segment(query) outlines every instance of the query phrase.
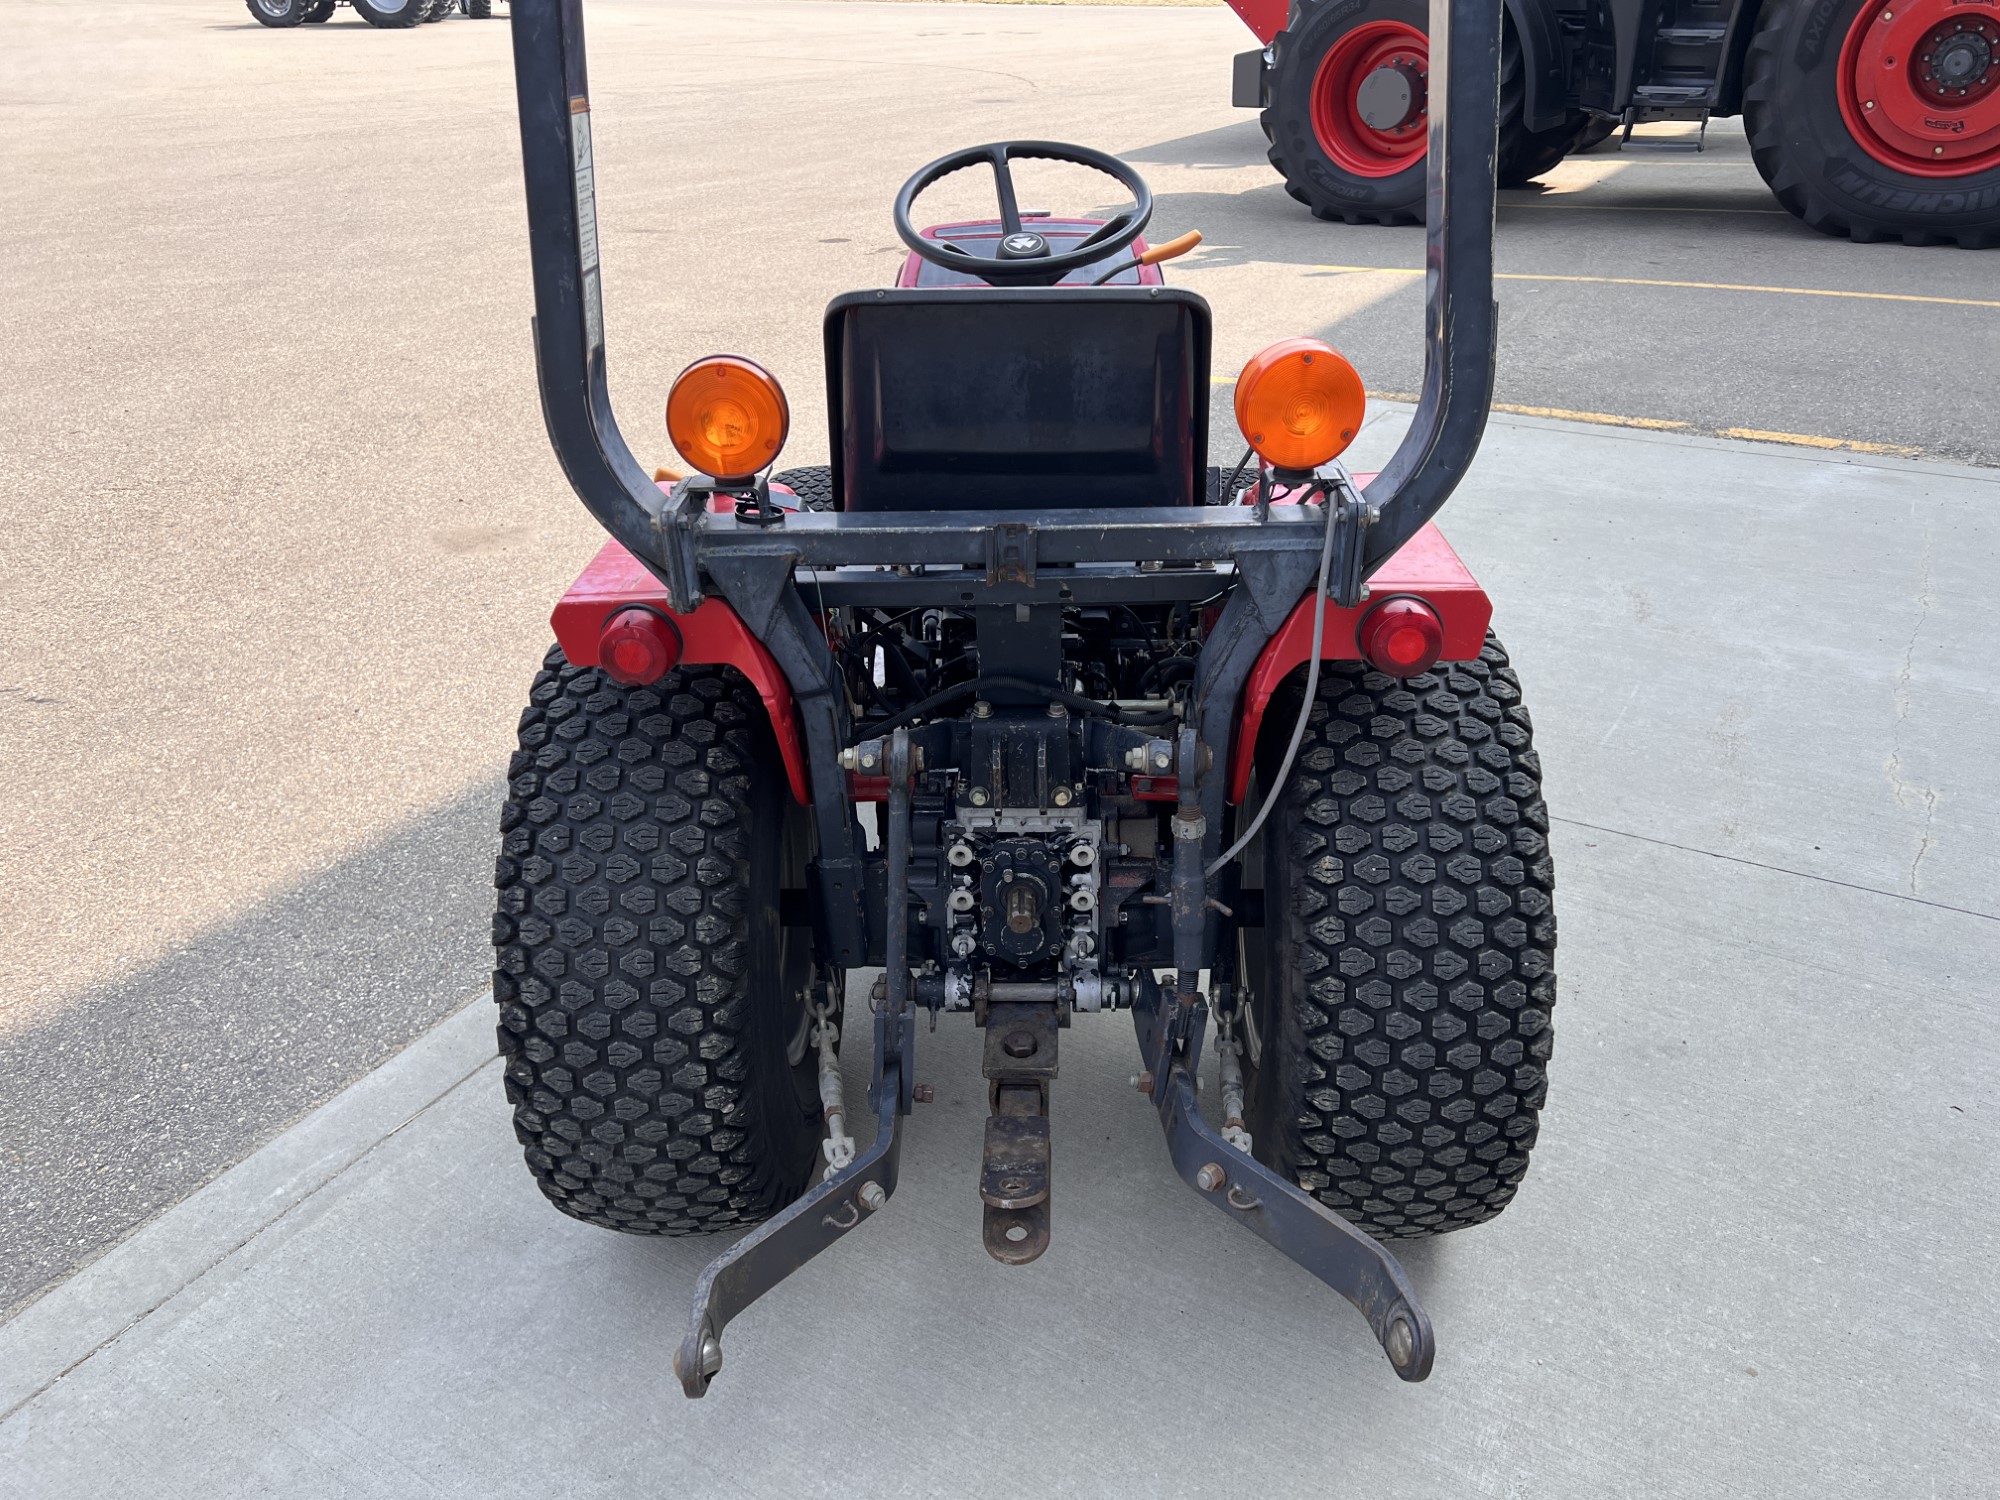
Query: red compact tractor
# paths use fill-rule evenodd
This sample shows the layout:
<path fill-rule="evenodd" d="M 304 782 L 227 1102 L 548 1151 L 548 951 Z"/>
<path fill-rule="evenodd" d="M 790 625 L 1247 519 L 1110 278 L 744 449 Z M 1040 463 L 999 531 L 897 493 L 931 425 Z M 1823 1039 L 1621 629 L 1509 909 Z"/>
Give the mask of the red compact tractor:
<path fill-rule="evenodd" d="M 1864 242 L 1899 237 L 1911 244 L 2000 245 L 2000 0 L 1505 0 L 1498 121 L 1500 185 L 1519 186 L 1552 168 L 1568 153 L 1641 123 L 1743 115 L 1756 167 L 1784 207 L 1816 229 Z M 1234 103 L 1260 110 L 1272 161 L 1294 196 L 1320 218 L 1358 224 L 1411 222 L 1424 217 L 1426 128 L 1431 62 L 1424 0 L 1227 0 L 1263 45 L 1236 58 Z"/>
<path fill-rule="evenodd" d="M 829 465 L 776 472 L 793 408 L 778 378 L 738 353 L 695 358 L 667 395 L 666 430 L 694 474 L 658 477 L 634 459 L 609 403 L 581 0 L 514 0 L 512 14 L 544 422 L 567 479 L 611 537 L 554 611 L 556 641 L 532 682 L 502 816 L 494 984 L 507 1093 L 530 1175 L 556 1208 L 584 1222 L 643 1236 L 748 1231 L 701 1275 L 675 1370 L 698 1397 L 721 1368 L 724 1326 L 804 1262 L 889 1208 L 905 1120 L 930 1091 L 914 1081 L 919 1012 L 984 1028 L 985 1142 L 965 1201 L 996 1261 L 1032 1262 L 1053 1235 L 1051 1101 L 1065 1028 L 1132 1015 L 1140 1086 L 1180 1175 L 1205 1201 L 1350 1300 L 1403 1380 L 1429 1373 L 1435 1342 L 1415 1289 L 1384 1242 L 1446 1233 L 1500 1214 L 1525 1175 L 1546 1088 L 1556 935 L 1546 813 L 1528 716 L 1483 591 L 1432 523 L 1477 450 L 1492 393 L 1494 152 L 1501 43 L 1498 5 L 1435 0 L 1427 366 L 1412 429 L 1379 475 L 1351 475 L 1339 462 L 1364 413 L 1360 378 L 1326 343 L 1289 337 L 1254 357 L 1234 388 L 1245 453 L 1231 474 L 1209 465 L 1211 309 L 1158 270 L 1198 236 L 1149 247 L 1150 190 L 1129 164 L 1086 147 L 1023 139 L 955 151 L 916 172 L 892 208 L 908 256 L 893 284 L 836 296 L 823 315 Z M 1024 213 L 1014 168 L 1039 159 L 1094 168 L 1130 200 L 1104 218 Z M 919 195 L 959 170 L 993 182 L 992 218 L 920 228 Z M 837 1048 L 843 1037 L 870 1047 L 872 1142 L 854 1136 Z M 1126 1091 L 1124 1072 L 1077 1086 Z"/>

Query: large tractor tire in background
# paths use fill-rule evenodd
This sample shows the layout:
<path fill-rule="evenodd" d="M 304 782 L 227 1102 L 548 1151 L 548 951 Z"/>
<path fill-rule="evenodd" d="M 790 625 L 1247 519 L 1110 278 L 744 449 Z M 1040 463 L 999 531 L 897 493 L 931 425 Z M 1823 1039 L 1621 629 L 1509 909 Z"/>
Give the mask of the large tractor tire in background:
<path fill-rule="evenodd" d="M 1302 0 L 1294 26 L 1275 37 L 1262 125 L 1271 143 L 1270 158 L 1292 195 L 1321 219 L 1389 224 L 1421 221 L 1424 209 L 1429 73 L 1426 0 Z M 1592 122 L 1580 111 L 1552 131 L 1528 131 L 1521 118 L 1525 94 L 1520 46 L 1510 19 L 1504 30 L 1499 126 L 1499 185 L 1515 188 L 1546 172 L 1583 142 Z"/>
<path fill-rule="evenodd" d="M 298 26 L 308 19 L 307 12 L 312 0 L 246 0 L 248 10 L 259 23 L 268 27 L 287 28 Z"/>
<path fill-rule="evenodd" d="M 456 0 L 428 0 L 422 18 L 423 23 L 440 21 L 446 17 L 456 4 Z"/>
<path fill-rule="evenodd" d="M 821 1112 L 808 996 L 814 976 L 810 930 L 802 915 L 812 819 L 793 799 L 760 696 L 733 668 L 697 667 L 673 671 L 652 688 L 624 688 L 594 668 L 576 668 L 554 647 L 535 679 L 510 770 L 496 873 L 495 976 L 506 1092 L 531 1176 L 559 1210 L 590 1223 L 641 1235 L 678 1235 L 754 1224 L 800 1196 L 820 1160 Z"/>
<path fill-rule="evenodd" d="M 337 0 L 311 0 L 303 17 L 304 24 L 319 24 L 327 22 L 333 15 L 337 7 Z"/>
<path fill-rule="evenodd" d="M 494 15 L 493 0 L 467 0 L 467 14 L 469 18 L 480 19 L 490 18 Z"/>
<path fill-rule="evenodd" d="M 369 25 L 390 29 L 405 29 L 417 26 L 427 8 L 428 0 L 349 0 L 355 10 Z"/>
<path fill-rule="evenodd" d="M 1832 5 L 1773 0 L 1762 18 L 1746 58 L 1745 124 L 1754 162 L 1782 205 L 1816 230 L 1865 242 L 1899 237 L 1911 245 L 1953 241 L 1970 249 L 2000 245 L 2000 15 L 1993 7 L 1948 0 L 1833 0 Z"/>
<path fill-rule="evenodd" d="M 1406 682 L 1352 664 L 1326 664 L 1304 742 L 1262 840 L 1262 858 L 1245 859 L 1245 885 L 1263 884 L 1263 928 L 1242 928 L 1240 1035 L 1253 1154 L 1356 1224 L 1384 1240 L 1431 1236 L 1494 1218 L 1509 1203 L 1526 1171 L 1545 1095 L 1555 994 L 1553 879 L 1539 769 L 1518 682 L 1500 645 L 1490 637 L 1478 661 L 1444 663 Z M 1258 773 L 1273 776 L 1286 733 L 1263 735 Z M 1267 724 L 1292 726 L 1302 682 L 1293 682 L 1289 706 L 1274 700 Z"/>

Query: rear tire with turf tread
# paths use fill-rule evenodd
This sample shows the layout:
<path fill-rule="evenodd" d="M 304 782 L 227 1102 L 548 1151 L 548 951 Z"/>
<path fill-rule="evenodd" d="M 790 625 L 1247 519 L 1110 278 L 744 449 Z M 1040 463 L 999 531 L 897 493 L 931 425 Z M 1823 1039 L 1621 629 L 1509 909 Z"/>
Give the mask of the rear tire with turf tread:
<path fill-rule="evenodd" d="M 786 486 L 794 492 L 805 509 L 822 512 L 830 512 L 836 509 L 831 468 L 827 466 L 807 466 L 772 475 L 772 482 Z"/>
<path fill-rule="evenodd" d="M 1555 994 L 1553 872 L 1531 726 L 1505 653 L 1490 635 L 1478 661 L 1445 663 L 1406 682 L 1348 663 L 1326 662 L 1309 728 L 1263 844 L 1265 928 L 1244 930 L 1246 1120 L 1259 1158 L 1379 1239 L 1428 1237 L 1484 1221 L 1502 1212 L 1525 1174 L 1545 1095 Z M 1289 687 L 1290 704 L 1273 701 L 1260 748 L 1260 774 L 1274 775 L 1303 687 L 1303 669 Z"/>
<path fill-rule="evenodd" d="M 467 0 L 467 14 L 469 18 L 480 19 L 492 18 L 493 14 L 493 0 Z"/>
<path fill-rule="evenodd" d="M 494 986 L 507 1093 L 530 1173 L 556 1208 L 583 1221 L 639 1235 L 681 1235 L 755 1224 L 792 1201 L 807 1187 L 820 1156 L 816 1052 L 805 1040 L 804 988 L 812 976 L 809 930 L 781 926 L 782 890 L 802 887 L 812 825 L 792 799 L 760 697 L 733 668 L 685 667 L 650 688 L 627 689 L 551 649 L 534 683 L 510 769 L 496 877 Z"/>

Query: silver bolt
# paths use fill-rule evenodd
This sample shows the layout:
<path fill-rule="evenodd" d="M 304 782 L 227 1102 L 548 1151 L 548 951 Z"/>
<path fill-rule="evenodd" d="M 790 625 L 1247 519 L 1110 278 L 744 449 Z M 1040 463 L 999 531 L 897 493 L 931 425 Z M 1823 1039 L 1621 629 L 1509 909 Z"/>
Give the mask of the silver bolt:
<path fill-rule="evenodd" d="M 1062 702 L 1053 701 L 1048 704 L 1048 716 L 1055 719 L 1062 719 L 1068 717 L 1066 707 Z"/>
<path fill-rule="evenodd" d="M 973 787 L 969 794 L 969 800 L 974 807 L 983 807 L 987 805 L 989 799 L 987 791 L 980 787 Z"/>
<path fill-rule="evenodd" d="M 1068 787 L 1059 787 L 1054 790 L 1052 796 L 1053 804 L 1061 808 L 1069 805 L 1072 799 L 1072 793 Z"/>
<path fill-rule="evenodd" d="M 862 769 L 871 770 L 877 765 L 878 756 L 872 751 L 864 751 L 859 758 L 859 763 Z"/>
<path fill-rule="evenodd" d="M 1227 1177 L 1223 1168 L 1218 1164 L 1210 1162 L 1202 1166 L 1196 1174 L 1196 1184 L 1202 1191 L 1212 1193 L 1221 1189 L 1227 1183 Z"/>
<path fill-rule="evenodd" d="M 1866 110 L 1872 110 L 1876 108 L 1876 101 L 1872 100 L 1868 100 L 1863 103 Z"/>
<path fill-rule="evenodd" d="M 712 1378 L 719 1372 L 722 1362 L 722 1353 L 718 1339 L 713 1333 L 703 1335 L 700 1348 L 700 1365 L 702 1376 Z"/>
<path fill-rule="evenodd" d="M 976 700 L 973 706 L 973 717 L 980 719 L 990 718 L 994 712 L 992 703 L 984 700 Z"/>
<path fill-rule="evenodd" d="M 1934 156 L 1942 156 L 1944 153 L 1944 147 L 1940 145 L 1941 146 L 1934 146 L 1933 151 Z"/>
<path fill-rule="evenodd" d="M 871 1181 L 862 1185 L 857 1195 L 861 1207 L 870 1212 L 878 1211 L 886 1204 L 887 1194 L 879 1183 Z"/>
<path fill-rule="evenodd" d="M 1169 769 L 1171 765 L 1171 752 L 1163 746 L 1153 751 L 1153 763 L 1155 768 L 1163 771 Z"/>
<path fill-rule="evenodd" d="M 857 770 L 858 762 L 858 750 L 853 747 L 848 747 L 841 750 L 839 754 L 839 763 L 842 769 L 849 771 Z"/>
<path fill-rule="evenodd" d="M 1415 1354 L 1415 1343 L 1413 1331 L 1407 1319 L 1399 1313 L 1390 1324 L 1385 1342 L 1385 1349 L 1393 1365 L 1400 1370 L 1409 1365 Z"/>

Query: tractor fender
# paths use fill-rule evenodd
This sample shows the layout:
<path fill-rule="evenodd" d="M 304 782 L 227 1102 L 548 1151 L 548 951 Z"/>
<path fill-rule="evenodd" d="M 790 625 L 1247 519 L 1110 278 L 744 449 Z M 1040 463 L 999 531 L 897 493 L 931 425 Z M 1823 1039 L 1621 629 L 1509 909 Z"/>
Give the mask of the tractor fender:
<path fill-rule="evenodd" d="M 762 699 L 795 802 L 811 803 L 810 780 L 792 687 L 769 650 L 755 636 L 725 600 L 709 597 L 688 614 L 673 613 L 665 584 L 615 540 L 608 540 L 556 606 L 550 620 L 559 645 L 572 666 L 598 667 L 599 637 L 606 622 L 621 610 L 637 605 L 665 614 L 679 633 L 683 647 L 679 665 L 725 665 L 734 667 L 748 679 Z"/>
<path fill-rule="evenodd" d="M 1569 115 L 1569 88 L 1565 57 L 1556 8 L 1547 0 L 1505 0 L 1505 8 L 1521 50 L 1524 90 L 1522 110 L 1524 127 L 1532 132 L 1558 128 Z"/>
<path fill-rule="evenodd" d="M 1390 597 L 1416 597 L 1434 609 L 1444 627 L 1441 661 L 1475 660 L 1481 654 L 1492 613 L 1491 600 L 1434 524 L 1426 524 L 1370 577 L 1368 597 L 1351 609 L 1323 600 L 1322 660 L 1360 661 L 1357 635 L 1361 622 L 1375 605 Z M 1230 764 L 1228 794 L 1230 803 L 1242 803 L 1254 765 L 1259 736 L 1270 700 L 1287 677 L 1310 657 L 1313 623 L 1310 596 L 1300 600 L 1283 625 L 1271 637 L 1246 680 Z"/>
<path fill-rule="evenodd" d="M 1268 45 L 1279 31 L 1285 29 L 1293 0 L 1226 0 L 1230 7 L 1251 30 L 1261 44 Z"/>
<path fill-rule="evenodd" d="M 1759 25 L 1765 0 L 1737 0 L 1726 23 L 1722 67 L 1717 89 L 1716 116 L 1729 116 L 1741 113 L 1748 51 Z"/>

